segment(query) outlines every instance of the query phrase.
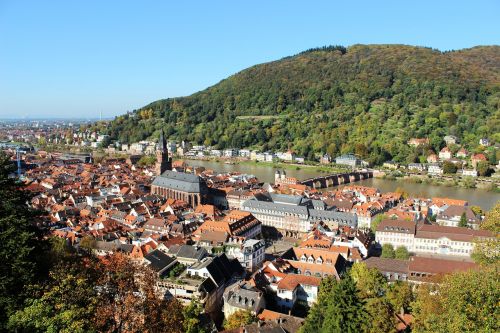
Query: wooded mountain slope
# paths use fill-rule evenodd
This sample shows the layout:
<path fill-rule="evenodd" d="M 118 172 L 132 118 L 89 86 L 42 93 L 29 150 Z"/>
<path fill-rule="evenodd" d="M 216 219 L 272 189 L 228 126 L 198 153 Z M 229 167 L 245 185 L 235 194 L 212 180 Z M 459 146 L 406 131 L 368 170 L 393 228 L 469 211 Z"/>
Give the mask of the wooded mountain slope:
<path fill-rule="evenodd" d="M 391 159 L 403 162 L 416 161 L 431 150 L 436 151 L 444 146 L 443 135 L 456 135 L 468 149 L 475 150 L 481 136 L 500 143 L 500 46 L 484 46 L 450 52 L 442 52 L 428 48 L 399 45 L 355 45 L 348 48 L 334 46 L 308 50 L 297 55 L 246 69 L 205 90 L 186 97 L 159 100 L 129 114 L 117 117 L 107 129 L 113 138 L 125 143 L 157 136 L 162 127 L 170 139 L 185 140 L 220 147 L 253 147 L 262 150 L 290 150 L 312 159 L 314 154 L 327 152 L 332 155 L 349 152 L 357 153 L 375 165 Z M 430 137 L 431 147 L 417 150 L 407 145 L 407 140 L 414 137 Z"/>

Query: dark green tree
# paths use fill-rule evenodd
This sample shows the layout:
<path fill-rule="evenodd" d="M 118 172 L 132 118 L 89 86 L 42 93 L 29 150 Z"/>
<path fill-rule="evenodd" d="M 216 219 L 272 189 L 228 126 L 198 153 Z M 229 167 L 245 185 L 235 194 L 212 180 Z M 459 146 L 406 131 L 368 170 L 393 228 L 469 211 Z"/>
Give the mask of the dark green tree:
<path fill-rule="evenodd" d="M 406 247 L 405 246 L 401 246 L 397 248 L 396 247 L 395 254 L 395 258 L 397 259 L 408 260 L 410 255 Z"/>
<path fill-rule="evenodd" d="M 336 284 L 332 291 L 332 299 L 327 306 L 327 314 L 322 328 L 320 332 L 345 332 L 349 333 L 360 332 L 364 324 L 368 318 L 364 305 L 365 302 L 358 296 L 358 292 L 356 284 L 350 276 L 347 276 L 337 284 Z"/>
<path fill-rule="evenodd" d="M 183 311 L 184 321 L 183 327 L 185 333 L 205 333 L 210 331 L 208 329 L 204 324 L 202 319 L 203 309 L 202 305 L 196 300 L 191 302 L 188 306 L 185 307 Z"/>
<path fill-rule="evenodd" d="M 443 172 L 446 174 L 455 174 L 457 171 L 457 166 L 453 163 L 449 161 L 445 161 L 443 164 Z"/>
<path fill-rule="evenodd" d="M 27 287 L 35 282 L 42 274 L 39 256 L 42 252 L 43 245 L 39 240 L 40 234 L 34 224 L 35 213 L 27 207 L 28 195 L 22 190 L 22 184 L 9 176 L 15 169 L 14 165 L 6 155 L 0 153 L 0 273 L 0 331 L 2 331 L 9 315 L 21 306 L 26 295 Z"/>
<path fill-rule="evenodd" d="M 463 212 L 460 218 L 458 225 L 460 227 L 467 227 L 468 225 L 466 214 L 467 213 Z"/>
<path fill-rule="evenodd" d="M 486 161 L 479 161 L 476 166 L 477 171 L 479 176 L 489 176 L 491 172 L 489 163 Z"/>
<path fill-rule="evenodd" d="M 302 333 L 316 332 L 358 332 L 362 331 L 364 323 L 368 320 L 368 315 L 364 306 L 364 302 L 359 296 L 356 284 L 348 274 L 345 278 L 338 282 L 331 277 L 326 284 L 327 291 L 324 291 L 322 296 L 318 297 L 318 301 L 312 308 L 301 330 Z"/>
<path fill-rule="evenodd" d="M 393 247 L 392 244 L 384 244 L 382 247 L 382 252 L 381 257 L 384 258 L 395 258 L 395 254 L 396 255 Z"/>

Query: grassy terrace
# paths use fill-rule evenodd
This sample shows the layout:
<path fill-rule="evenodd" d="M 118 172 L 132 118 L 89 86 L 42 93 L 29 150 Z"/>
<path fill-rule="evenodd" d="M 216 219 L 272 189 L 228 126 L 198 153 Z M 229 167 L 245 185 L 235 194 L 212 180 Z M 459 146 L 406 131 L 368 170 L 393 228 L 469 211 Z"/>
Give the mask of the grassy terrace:
<path fill-rule="evenodd" d="M 257 115 L 255 116 L 249 115 L 247 116 L 237 116 L 236 119 L 239 120 L 253 120 L 257 121 L 264 120 L 273 119 L 277 119 L 284 118 L 284 115 Z"/>

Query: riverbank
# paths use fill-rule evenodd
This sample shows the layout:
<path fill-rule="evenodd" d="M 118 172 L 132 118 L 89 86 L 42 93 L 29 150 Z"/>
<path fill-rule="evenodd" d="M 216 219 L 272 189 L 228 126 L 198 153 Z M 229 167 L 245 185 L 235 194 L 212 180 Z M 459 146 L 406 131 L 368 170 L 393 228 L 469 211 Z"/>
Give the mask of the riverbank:
<path fill-rule="evenodd" d="M 295 170 L 309 170 L 321 173 L 329 174 L 331 173 L 348 172 L 352 170 L 349 168 L 344 168 L 336 166 L 320 164 L 318 163 L 307 162 L 303 164 L 294 163 L 276 162 L 271 162 L 251 160 L 247 159 L 235 158 L 201 157 L 202 158 L 196 157 L 183 156 L 178 158 L 185 161 L 204 161 L 216 163 L 223 163 L 229 165 L 244 165 L 253 166 L 270 167 L 274 169 Z"/>
<path fill-rule="evenodd" d="M 464 200 L 468 201 L 470 205 L 477 205 L 481 207 L 485 210 L 490 210 L 500 198 L 500 193 L 493 192 L 477 188 L 469 188 L 454 186 L 433 185 L 432 183 L 416 182 L 402 178 L 397 179 L 368 178 L 370 179 L 361 180 L 350 184 L 377 188 L 382 192 L 393 192 L 397 190 L 401 190 L 408 193 L 412 196 L 421 198 L 446 197 Z M 223 173 L 234 172 L 244 173 L 253 175 L 263 182 L 274 183 L 274 174 L 276 170 L 271 163 L 249 163 L 227 164 L 222 159 L 217 162 L 213 161 L 205 161 L 198 159 L 194 159 L 185 162 L 192 166 L 201 167 Z M 319 176 L 324 174 L 316 171 L 314 167 L 304 167 L 299 170 L 292 168 L 287 169 L 287 176 L 296 178 L 302 180 Z M 334 191 L 345 185 L 336 186 L 324 189 L 324 191 Z"/>
<path fill-rule="evenodd" d="M 207 156 L 202 157 L 176 156 L 177 159 L 188 161 L 204 162 L 216 164 L 223 164 L 229 166 L 241 166 L 235 169 L 273 168 L 270 176 L 274 178 L 274 171 L 277 169 L 282 169 L 287 171 L 288 176 L 303 179 L 300 177 L 296 177 L 294 173 L 303 171 L 307 174 L 307 178 L 324 174 L 329 174 L 352 171 L 351 169 L 332 165 L 326 165 L 316 162 L 306 161 L 304 164 L 279 162 L 270 162 L 251 160 L 244 158 L 231 158 Z M 425 175 L 419 175 L 398 170 L 375 170 L 386 175 L 375 177 L 385 180 L 391 180 L 408 183 L 447 187 L 484 190 L 495 193 L 500 193 L 499 181 L 493 177 L 484 178 L 462 177 L 458 175 L 431 176 Z M 63 145 L 52 145 L 43 147 L 48 151 L 83 152 L 92 152 L 95 162 L 107 157 L 127 157 L 128 154 L 121 152 L 108 152 L 99 148 L 83 147 L 85 148 Z M 231 168 L 223 168 L 219 171 L 231 170 Z"/>
<path fill-rule="evenodd" d="M 243 161 L 236 162 L 236 164 L 266 166 L 271 167 L 275 169 L 296 170 L 306 169 L 313 170 L 317 172 L 326 173 L 334 173 L 350 171 L 351 170 L 336 167 L 323 165 L 319 164 L 298 164 L 294 163 L 272 162 L 268 162 L 249 160 L 241 160 Z"/>
<path fill-rule="evenodd" d="M 470 177 L 449 176 L 445 178 L 435 177 L 431 177 L 427 175 L 405 175 L 401 176 L 385 175 L 377 178 L 385 180 L 417 184 L 431 185 L 435 186 L 454 187 L 468 189 L 479 189 L 489 191 L 489 192 L 500 193 L 500 189 L 496 181 L 492 179 L 488 181 L 488 180 L 477 181 L 477 179 Z"/>

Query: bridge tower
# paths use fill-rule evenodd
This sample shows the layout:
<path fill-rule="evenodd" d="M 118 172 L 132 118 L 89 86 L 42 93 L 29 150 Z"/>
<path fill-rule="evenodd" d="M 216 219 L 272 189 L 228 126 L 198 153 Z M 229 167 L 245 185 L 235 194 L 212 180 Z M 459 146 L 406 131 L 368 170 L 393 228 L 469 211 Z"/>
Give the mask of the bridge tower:
<path fill-rule="evenodd" d="M 281 179 L 281 174 L 279 170 L 276 170 L 275 172 L 275 176 L 274 181 L 275 179 L 275 184 L 278 184 Z"/>

